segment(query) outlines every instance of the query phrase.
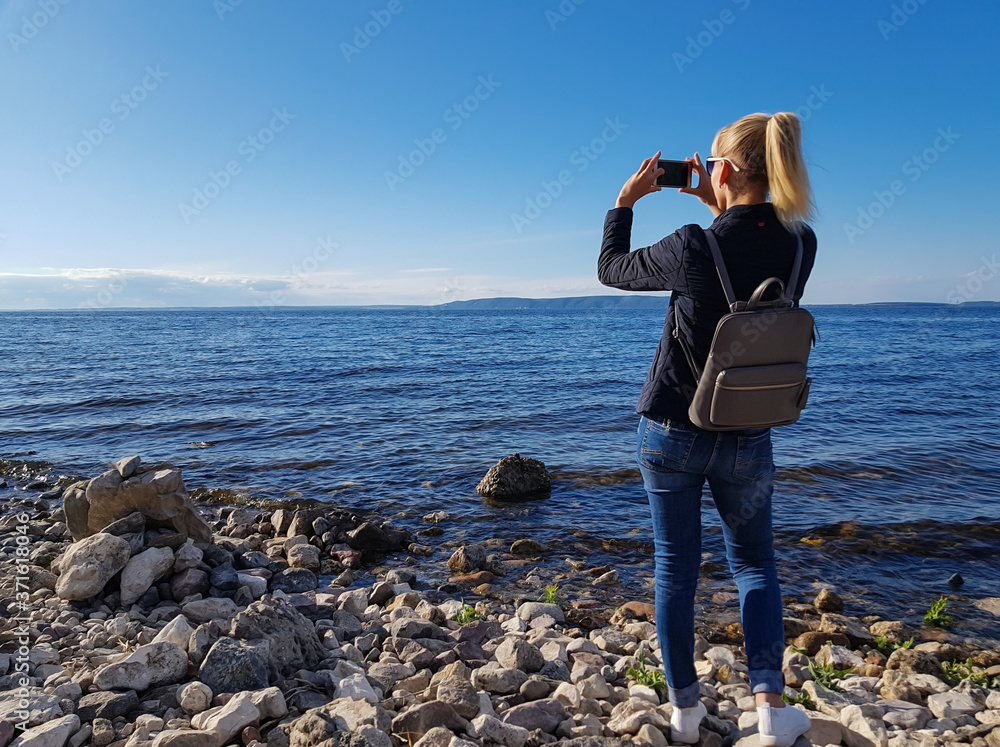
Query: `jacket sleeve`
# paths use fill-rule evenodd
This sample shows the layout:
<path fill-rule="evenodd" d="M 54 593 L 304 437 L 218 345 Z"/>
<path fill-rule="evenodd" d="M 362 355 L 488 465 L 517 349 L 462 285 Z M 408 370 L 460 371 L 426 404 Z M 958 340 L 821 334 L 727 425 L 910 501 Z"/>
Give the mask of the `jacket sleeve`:
<path fill-rule="evenodd" d="M 675 290 L 682 265 L 682 252 L 684 241 L 681 232 L 677 231 L 651 246 L 630 251 L 630 245 L 633 211 L 628 208 L 617 208 L 608 212 L 605 220 L 602 245 L 598 263 L 598 279 L 604 285 L 624 290 L 637 291 L 652 291 Z"/>

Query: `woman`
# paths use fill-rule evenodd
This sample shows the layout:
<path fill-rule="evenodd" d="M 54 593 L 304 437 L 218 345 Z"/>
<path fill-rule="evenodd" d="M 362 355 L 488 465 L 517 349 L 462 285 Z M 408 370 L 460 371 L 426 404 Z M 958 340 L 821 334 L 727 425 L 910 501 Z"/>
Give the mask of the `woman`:
<path fill-rule="evenodd" d="M 687 411 L 697 382 L 673 330 L 678 325 L 698 364 L 704 364 L 717 322 L 729 309 L 703 230 L 695 224 L 685 226 L 652 246 L 629 251 L 633 204 L 655 191 L 659 153 L 646 160 L 622 188 L 615 208 L 607 214 L 597 274 L 604 285 L 632 291 L 673 290 L 664 330 L 636 409 L 641 416 L 636 453 L 651 508 L 655 545 L 656 624 L 673 713 L 671 721 L 674 741 L 693 743 L 699 740 L 699 723 L 705 715 L 693 662 L 694 600 L 701 558 L 700 501 L 706 478 L 722 520 L 727 557 L 738 587 L 751 687 L 757 704 L 761 745 L 788 747 L 811 726 L 806 714 L 781 702 L 784 640 L 781 599 L 772 547 L 771 506 L 774 467 L 769 429 L 720 432 L 703 431 L 692 424 Z M 797 304 L 816 257 L 816 236 L 803 222 L 812 214 L 812 197 L 802 153 L 800 122 L 793 113 L 751 114 L 718 131 L 704 166 L 697 153 L 689 159 L 699 184 L 678 190 L 698 197 L 716 216 L 712 226 L 738 299 L 746 301 L 760 282 L 769 277 L 789 278 L 796 252 L 798 231 L 803 239 L 801 278 L 793 294 Z"/>

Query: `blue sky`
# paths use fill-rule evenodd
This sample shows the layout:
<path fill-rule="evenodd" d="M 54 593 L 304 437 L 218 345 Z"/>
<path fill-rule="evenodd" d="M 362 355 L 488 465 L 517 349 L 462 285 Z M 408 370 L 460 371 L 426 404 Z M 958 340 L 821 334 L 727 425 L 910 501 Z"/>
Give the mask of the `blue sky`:
<path fill-rule="evenodd" d="M 387 1 L 366 2 L 156 1 L 3 0 L 0 11 L 0 308 L 41 308 L 285 304 L 425 303 L 503 295 L 541 297 L 610 293 L 594 279 L 602 222 L 625 179 L 656 149 L 671 159 L 708 151 L 716 129 L 750 112 L 799 111 L 817 204 L 818 259 L 805 302 L 1000 300 L 997 240 L 989 227 L 997 194 L 997 29 L 1000 7 L 993 3 L 843 1 L 835 3 L 745 0 L 690 3 L 515 0 L 503 3 Z M 636 210 L 633 246 L 648 245 L 687 222 L 710 223 L 710 213 L 692 196 L 665 192 L 642 199 Z"/>

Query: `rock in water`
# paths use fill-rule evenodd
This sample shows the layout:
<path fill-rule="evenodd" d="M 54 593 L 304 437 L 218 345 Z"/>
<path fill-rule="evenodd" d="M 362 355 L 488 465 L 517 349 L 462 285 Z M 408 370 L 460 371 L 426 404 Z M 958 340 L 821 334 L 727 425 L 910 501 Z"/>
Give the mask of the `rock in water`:
<path fill-rule="evenodd" d="M 120 537 L 98 532 L 70 546 L 60 561 L 61 574 L 56 583 L 55 591 L 61 599 L 73 601 L 84 600 L 99 594 L 110 579 L 124 568 L 129 560 L 131 550 L 128 542 Z"/>
<path fill-rule="evenodd" d="M 489 470 L 476 487 L 477 492 L 484 497 L 499 499 L 509 499 L 549 493 L 551 489 L 551 479 L 542 462 L 534 459 L 524 458 L 517 454 L 502 459 Z"/>
<path fill-rule="evenodd" d="M 141 512 L 149 525 L 170 528 L 191 538 L 198 546 L 211 543 L 211 528 L 195 511 L 183 483 L 180 470 L 175 468 L 138 467 L 134 475 L 124 480 L 118 469 L 111 470 L 85 483 L 72 486 L 65 491 L 63 502 L 67 524 L 74 539 L 80 539 L 102 531 L 105 527 L 135 512 Z"/>

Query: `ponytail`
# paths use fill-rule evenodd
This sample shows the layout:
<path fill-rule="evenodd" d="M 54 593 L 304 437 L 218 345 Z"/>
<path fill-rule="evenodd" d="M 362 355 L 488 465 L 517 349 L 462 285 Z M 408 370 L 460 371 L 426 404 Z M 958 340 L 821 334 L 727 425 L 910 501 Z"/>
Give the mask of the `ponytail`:
<path fill-rule="evenodd" d="M 769 119 L 766 126 L 765 144 L 768 187 L 776 213 L 783 225 L 790 228 L 812 216 L 814 208 L 808 176 L 801 148 L 801 126 L 798 116 L 789 112 L 778 112 Z"/>
<path fill-rule="evenodd" d="M 741 170 L 733 175 L 733 186 L 739 192 L 753 185 L 767 188 L 777 216 L 783 225 L 790 230 L 796 229 L 799 223 L 812 217 L 814 208 L 808 176 L 801 147 L 801 125 L 798 117 L 792 112 L 780 112 L 771 116 L 761 113 L 748 115 L 720 130 L 713 144 L 713 152 L 734 157 Z"/>

